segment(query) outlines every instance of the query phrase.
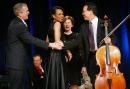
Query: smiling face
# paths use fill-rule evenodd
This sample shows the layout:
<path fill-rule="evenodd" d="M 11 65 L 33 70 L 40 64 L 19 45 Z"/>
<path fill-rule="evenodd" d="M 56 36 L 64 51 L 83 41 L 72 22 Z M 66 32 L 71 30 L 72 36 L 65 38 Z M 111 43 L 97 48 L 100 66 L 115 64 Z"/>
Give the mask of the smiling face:
<path fill-rule="evenodd" d="M 84 20 L 86 20 L 91 21 L 97 14 L 97 7 L 95 3 L 87 2 L 89 3 L 86 3 L 83 7 L 82 13 Z"/>
<path fill-rule="evenodd" d="M 36 56 L 34 57 L 33 58 L 33 62 L 35 67 L 39 67 L 41 65 L 42 61 L 40 57 L 41 56 Z"/>
<path fill-rule="evenodd" d="M 62 22 L 64 18 L 64 15 L 63 10 L 59 9 L 56 9 L 55 12 L 56 13 L 52 15 L 54 19 L 54 21 Z"/>
<path fill-rule="evenodd" d="M 64 22 L 64 27 L 65 31 L 68 31 L 72 29 L 73 25 L 71 20 L 70 19 L 66 19 Z"/>
<path fill-rule="evenodd" d="M 14 5 L 13 10 L 15 15 L 21 19 L 26 20 L 28 19 L 29 12 L 28 7 L 26 3 L 16 3 L 18 4 Z"/>
<path fill-rule="evenodd" d="M 84 18 L 84 20 L 90 20 L 92 15 L 92 11 L 90 10 L 88 10 L 88 6 L 86 4 L 83 8 L 82 14 Z"/>
<path fill-rule="evenodd" d="M 18 15 L 18 16 L 24 20 L 27 20 L 28 19 L 29 11 L 27 6 L 23 6 L 20 11 Z"/>

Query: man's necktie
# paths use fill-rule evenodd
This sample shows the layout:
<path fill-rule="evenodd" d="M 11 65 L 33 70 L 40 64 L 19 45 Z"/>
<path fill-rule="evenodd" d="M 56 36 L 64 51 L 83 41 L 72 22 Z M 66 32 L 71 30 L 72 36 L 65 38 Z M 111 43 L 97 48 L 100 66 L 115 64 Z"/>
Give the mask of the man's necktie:
<path fill-rule="evenodd" d="M 94 36 L 92 24 L 92 22 L 89 22 L 89 24 L 88 35 L 90 47 L 90 51 L 95 51 L 95 47 Z"/>
<path fill-rule="evenodd" d="M 36 68 L 39 75 L 42 76 L 42 69 L 39 67 Z"/>

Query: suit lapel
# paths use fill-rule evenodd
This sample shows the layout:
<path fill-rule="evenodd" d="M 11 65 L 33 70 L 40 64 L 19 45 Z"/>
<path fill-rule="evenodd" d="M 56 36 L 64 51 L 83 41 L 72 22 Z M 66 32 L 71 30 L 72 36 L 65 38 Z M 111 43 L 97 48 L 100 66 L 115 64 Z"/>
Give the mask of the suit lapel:
<path fill-rule="evenodd" d="M 17 22 L 21 24 L 26 28 L 27 32 L 29 30 L 27 25 L 24 24 L 24 23 L 20 18 L 16 17 L 16 21 L 19 21 Z"/>
<path fill-rule="evenodd" d="M 88 42 L 88 31 L 89 27 L 88 22 L 85 22 L 85 24 L 83 30 L 83 34 L 85 43 L 89 43 Z M 89 44 L 85 44 L 87 45 Z"/>
<path fill-rule="evenodd" d="M 83 32 L 83 33 L 86 37 L 88 34 L 89 25 L 88 20 L 85 24 L 87 25 L 83 25 L 86 27 L 83 28 L 85 28 Z M 87 36 L 86 38 L 88 38 Z M 86 36 L 86 34 L 87 34 L 87 35 Z"/>

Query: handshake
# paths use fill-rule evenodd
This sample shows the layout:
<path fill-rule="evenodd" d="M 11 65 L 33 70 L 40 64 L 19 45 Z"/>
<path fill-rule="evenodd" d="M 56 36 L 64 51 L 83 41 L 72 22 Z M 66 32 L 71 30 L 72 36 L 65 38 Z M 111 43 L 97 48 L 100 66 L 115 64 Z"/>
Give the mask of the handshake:
<path fill-rule="evenodd" d="M 58 42 L 50 43 L 49 42 L 49 47 L 53 49 L 62 50 L 62 49 L 64 46 L 63 42 L 61 41 L 56 41 Z"/>

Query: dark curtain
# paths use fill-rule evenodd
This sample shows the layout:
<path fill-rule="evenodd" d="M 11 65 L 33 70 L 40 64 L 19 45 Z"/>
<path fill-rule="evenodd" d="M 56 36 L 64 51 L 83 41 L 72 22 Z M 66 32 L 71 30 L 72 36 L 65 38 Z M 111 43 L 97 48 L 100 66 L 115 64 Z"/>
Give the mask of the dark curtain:
<path fill-rule="evenodd" d="M 97 4 L 98 8 L 98 15 L 101 19 L 106 14 L 110 19 L 114 27 L 118 24 L 129 14 L 130 10 L 130 0 L 0 0 L 0 22 L 1 26 L 0 31 L 0 72 L 3 73 L 2 70 L 4 69 L 5 65 L 5 61 L 6 55 L 5 57 L 6 51 L 5 53 L 6 45 L 6 34 L 9 23 L 14 16 L 13 13 L 12 8 L 15 3 L 20 2 L 24 2 L 28 4 L 30 12 L 30 16 L 28 21 L 27 21 L 29 25 L 30 31 L 33 35 L 41 39 L 45 40 L 50 21 L 50 10 L 54 5 L 58 5 L 63 7 L 65 11 L 65 15 L 70 15 L 74 17 L 75 21 L 75 31 L 77 32 L 80 25 L 82 24 L 83 20 L 81 13 L 82 13 L 82 5 L 86 2 L 91 1 Z M 124 73 L 125 78 L 128 85 L 130 82 L 130 72 L 129 68 L 130 62 L 130 44 L 129 46 L 130 40 L 130 20 L 127 20 L 124 24 L 119 27 L 115 33 L 117 36 L 117 45 L 115 46 L 119 47 L 119 48 L 121 52 L 121 64 L 119 65 L 120 71 Z M 32 54 L 35 53 L 39 53 L 45 56 L 47 51 L 46 51 L 42 49 L 32 46 Z"/>

